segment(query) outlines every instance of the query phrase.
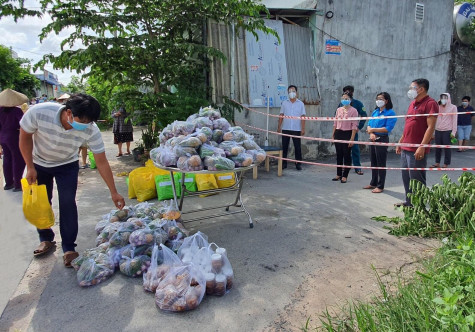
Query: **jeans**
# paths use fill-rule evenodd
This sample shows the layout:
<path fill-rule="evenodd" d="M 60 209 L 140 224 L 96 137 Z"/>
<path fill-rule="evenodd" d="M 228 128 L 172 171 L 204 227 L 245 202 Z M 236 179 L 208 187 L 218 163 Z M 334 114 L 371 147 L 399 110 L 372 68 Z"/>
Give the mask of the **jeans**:
<path fill-rule="evenodd" d="M 458 140 L 470 140 L 470 137 L 472 129 L 472 125 L 468 125 L 464 126 L 457 126 L 457 132 Z"/>
<path fill-rule="evenodd" d="M 292 139 L 295 151 L 295 159 L 301 161 L 302 159 L 301 146 L 301 139 L 297 137 L 292 137 Z M 282 138 L 283 158 L 287 158 L 288 150 L 289 145 L 291 137 L 287 136 L 282 136 Z M 282 130 L 283 135 L 284 134 L 297 136 L 301 136 L 301 131 Z M 283 163 L 286 165 L 287 163 L 284 159 Z M 300 163 L 295 163 L 298 164 Z"/>
<path fill-rule="evenodd" d="M 451 131 L 441 131 L 435 130 L 435 144 L 438 145 L 451 145 L 451 138 L 450 140 Z M 450 165 L 451 161 L 451 150 L 453 149 L 447 148 L 435 148 L 435 163 L 438 164 L 440 163 L 442 154 L 442 151 L 444 151 L 444 164 L 446 165 Z"/>
<path fill-rule="evenodd" d="M 351 149 L 352 158 L 353 166 L 361 166 L 360 159 L 360 149 L 359 144 L 354 144 L 352 148 Z M 358 141 L 358 132 L 356 132 L 354 139 L 354 141 Z M 361 168 L 355 168 L 355 171 L 361 171 Z"/>
<path fill-rule="evenodd" d="M 426 171 L 418 170 L 402 170 L 402 178 L 405 190 L 405 205 L 412 205 L 409 195 L 412 192 L 409 187 L 410 182 L 411 178 L 417 180 L 426 185 Z M 425 154 L 423 159 L 419 160 L 415 160 L 414 151 L 401 150 L 401 168 L 427 168 L 427 154 Z"/>
<path fill-rule="evenodd" d="M 78 175 L 79 169 L 78 160 L 71 163 L 54 167 L 43 167 L 35 164 L 35 168 L 37 172 L 37 180 L 39 185 L 45 184 L 50 204 L 51 204 L 53 191 L 53 180 L 55 180 L 57 185 L 59 204 L 59 220 L 60 232 L 62 240 L 62 246 L 63 252 L 70 251 L 74 251 L 76 246 L 75 242 L 78 234 L 78 215 L 76 203 L 76 194 L 78 182 Z M 55 235 L 52 229 L 37 229 L 40 241 L 53 241 Z"/>
<path fill-rule="evenodd" d="M 348 143 L 335 143 L 336 152 L 337 156 L 337 165 L 345 165 L 350 166 L 352 165 L 351 150 Z M 334 140 L 350 140 L 352 132 L 351 130 L 346 131 L 335 129 Z M 350 168 L 337 167 L 337 176 L 343 177 L 347 178 L 350 170 Z"/>
<path fill-rule="evenodd" d="M 386 167 L 387 155 L 388 146 L 384 146 L 370 145 L 371 161 L 371 167 Z M 372 178 L 369 185 L 376 187 L 380 189 L 384 189 L 386 174 L 386 170 L 382 169 L 372 169 Z M 377 142 L 384 143 L 389 143 L 389 136 L 379 136 Z"/>

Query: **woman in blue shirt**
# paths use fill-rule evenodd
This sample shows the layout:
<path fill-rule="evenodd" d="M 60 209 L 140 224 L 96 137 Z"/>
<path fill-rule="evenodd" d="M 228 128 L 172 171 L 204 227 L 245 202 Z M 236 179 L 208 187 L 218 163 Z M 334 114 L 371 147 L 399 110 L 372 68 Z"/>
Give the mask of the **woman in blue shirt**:
<path fill-rule="evenodd" d="M 392 110 L 393 106 L 390 95 L 386 92 L 381 92 L 376 97 L 376 108 L 372 113 L 371 117 L 374 118 L 368 122 L 367 131 L 370 136 L 371 142 L 389 143 L 389 134 L 393 129 L 397 120 L 396 118 L 377 118 L 381 116 L 394 116 L 395 112 Z M 388 146 L 370 145 L 371 159 L 371 167 L 386 167 L 387 155 Z M 372 178 L 370 184 L 362 189 L 372 189 L 372 193 L 381 193 L 384 189 L 386 174 L 386 170 L 382 169 L 372 169 Z"/>

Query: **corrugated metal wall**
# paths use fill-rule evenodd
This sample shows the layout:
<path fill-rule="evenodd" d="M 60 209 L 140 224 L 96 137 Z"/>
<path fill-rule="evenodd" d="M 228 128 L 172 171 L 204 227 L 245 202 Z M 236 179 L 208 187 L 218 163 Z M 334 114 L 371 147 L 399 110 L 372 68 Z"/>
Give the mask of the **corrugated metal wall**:
<path fill-rule="evenodd" d="M 221 23 L 210 22 L 208 25 L 208 45 L 221 50 L 227 59 L 226 63 L 216 58 L 211 66 L 210 81 L 212 89 L 212 97 L 213 101 L 219 104 L 223 102 L 223 96 L 230 97 L 230 82 L 231 72 L 230 68 L 231 60 L 230 50 L 231 42 L 231 28 Z M 235 75 L 234 79 L 235 89 L 235 99 L 242 103 L 248 103 L 249 99 L 248 88 L 248 78 L 246 57 L 245 36 L 244 31 L 236 29 L 237 33 L 235 37 Z"/>
<path fill-rule="evenodd" d="M 284 24 L 284 35 L 286 56 L 288 79 L 288 84 L 297 85 L 299 97 L 305 104 L 317 105 L 319 101 L 317 86 L 314 71 L 313 61 L 311 55 L 313 51 L 312 40 L 312 33 L 309 28 L 301 27 L 296 25 Z"/>
<path fill-rule="evenodd" d="M 288 82 L 298 87 L 299 97 L 306 104 L 317 105 L 319 100 L 313 66 L 312 53 L 312 34 L 311 29 L 293 25 L 283 24 L 284 34 L 283 38 L 285 42 Z M 210 81 L 213 92 L 213 101 L 217 103 L 222 103 L 224 95 L 230 97 L 230 70 L 231 58 L 230 54 L 231 32 L 230 28 L 224 24 L 211 22 L 208 26 L 209 31 L 208 36 L 208 45 L 216 48 L 222 51 L 228 59 L 224 63 L 220 60 L 214 60 L 211 68 Z M 235 37 L 235 99 L 245 104 L 249 104 L 248 83 L 248 73 L 247 68 L 245 34 L 241 29 Z"/>

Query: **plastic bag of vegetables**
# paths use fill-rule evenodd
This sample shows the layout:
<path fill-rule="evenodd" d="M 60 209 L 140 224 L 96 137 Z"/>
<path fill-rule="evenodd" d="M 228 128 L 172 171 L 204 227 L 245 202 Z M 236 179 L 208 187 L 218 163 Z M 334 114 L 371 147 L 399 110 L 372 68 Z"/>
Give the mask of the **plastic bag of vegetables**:
<path fill-rule="evenodd" d="M 108 220 L 112 223 L 117 222 L 121 222 L 126 221 L 126 220 L 134 215 L 134 211 L 132 207 L 126 206 L 121 210 L 112 210 L 110 214 L 110 219 Z"/>
<path fill-rule="evenodd" d="M 97 234 L 98 236 L 106 226 L 110 224 L 110 214 L 107 214 L 103 216 L 101 221 L 98 222 L 95 227 L 95 230 Z"/>
<path fill-rule="evenodd" d="M 111 237 L 117 232 L 117 230 L 121 228 L 126 222 L 122 223 L 111 223 L 105 226 L 101 233 L 97 236 L 96 241 L 96 246 L 98 246 L 103 243 L 108 242 Z"/>
<path fill-rule="evenodd" d="M 200 147 L 199 154 L 202 159 L 203 159 L 210 156 L 220 156 L 225 157 L 226 155 L 223 149 L 215 147 L 209 144 L 205 143 Z"/>
<path fill-rule="evenodd" d="M 122 247 L 128 244 L 129 244 L 129 238 L 132 233 L 133 232 L 138 228 L 137 226 L 131 223 L 127 222 L 121 227 L 110 237 L 109 242 L 111 247 Z"/>
<path fill-rule="evenodd" d="M 146 255 L 142 255 L 131 258 L 123 256 L 120 262 L 119 268 L 121 273 L 129 277 L 136 277 L 140 276 L 147 271 L 150 266 L 151 262 L 151 258 Z"/>
<path fill-rule="evenodd" d="M 207 169 L 211 171 L 222 170 L 231 170 L 235 168 L 235 162 L 225 157 L 219 156 L 209 156 L 211 157 L 206 157 L 204 161 L 204 164 Z"/>
<path fill-rule="evenodd" d="M 219 144 L 219 148 L 223 149 L 228 157 L 231 156 L 236 156 L 240 154 L 241 153 L 245 152 L 245 149 L 241 145 L 234 141 L 224 141 Z"/>
<path fill-rule="evenodd" d="M 106 253 L 107 249 L 108 249 L 107 246 L 101 245 L 101 246 L 89 249 L 87 249 L 84 251 L 76 258 L 71 262 L 72 267 L 77 271 L 78 271 L 80 267 L 87 259 L 96 257 L 97 255 L 102 253 L 102 254 Z"/>
<path fill-rule="evenodd" d="M 206 284 L 205 278 L 201 271 L 191 264 L 172 268 L 158 284 L 155 295 L 155 304 L 162 310 L 176 312 L 180 312 L 190 310 L 197 308 L 204 296 Z"/>
<path fill-rule="evenodd" d="M 220 118 L 218 119 L 213 120 L 213 129 L 218 129 L 223 131 L 224 132 L 230 131 L 229 130 L 231 126 L 228 121 L 224 118 Z"/>
<path fill-rule="evenodd" d="M 195 119 L 192 122 L 195 126 L 197 128 L 207 127 L 211 129 L 213 129 L 213 121 L 211 120 L 207 117 L 199 117 Z"/>
<path fill-rule="evenodd" d="M 246 153 L 252 156 L 253 160 L 253 163 L 258 164 L 264 161 L 266 161 L 265 160 L 267 156 L 265 151 L 261 149 L 257 149 L 259 150 L 246 150 Z"/>
<path fill-rule="evenodd" d="M 171 250 L 162 244 L 160 246 L 156 245 L 153 248 L 151 260 L 151 264 L 147 272 L 143 276 L 143 286 L 145 290 L 154 293 L 160 281 L 169 271 L 172 267 L 181 265 L 183 264 L 177 255 Z"/>
<path fill-rule="evenodd" d="M 77 272 L 77 280 L 80 286 L 82 287 L 95 285 L 100 283 L 112 276 L 114 272 L 114 266 L 107 255 L 102 253 L 97 255 L 93 258 L 89 258 L 84 261 Z"/>
<path fill-rule="evenodd" d="M 168 124 L 162 131 L 159 135 L 159 140 L 162 145 L 164 143 L 168 140 L 173 137 L 174 137 L 174 134 L 172 132 L 172 125 L 170 124 Z"/>
<path fill-rule="evenodd" d="M 177 162 L 177 167 L 182 170 L 187 171 L 198 171 L 203 169 L 203 166 L 201 158 L 197 155 L 193 155 L 195 156 L 187 157 L 180 157 Z"/>
<path fill-rule="evenodd" d="M 134 206 L 135 214 L 135 216 L 139 218 L 143 218 L 148 217 L 153 220 L 153 219 L 157 218 L 157 215 L 159 211 L 159 207 L 156 204 L 147 202 L 142 202 Z"/>
<path fill-rule="evenodd" d="M 171 147 L 164 145 L 166 146 L 161 146 L 158 148 L 159 150 L 157 154 L 157 159 L 154 161 L 163 166 L 172 166 L 176 165 L 177 159 L 177 157 L 175 153 Z"/>
<path fill-rule="evenodd" d="M 246 153 L 241 153 L 236 156 L 231 156 L 231 160 L 234 161 L 236 167 L 246 167 L 251 165 L 253 161 L 253 157 L 250 155 Z"/>
<path fill-rule="evenodd" d="M 174 135 L 174 136 L 187 135 L 193 133 L 195 129 L 195 125 L 191 122 L 183 121 L 179 121 L 175 120 L 171 125 L 171 130 Z"/>
<path fill-rule="evenodd" d="M 249 135 L 248 134 L 244 132 L 242 128 L 238 126 L 234 126 L 236 127 L 231 127 L 228 132 L 227 132 L 223 135 L 223 139 L 224 141 L 228 141 L 243 142 L 243 141 L 248 139 Z"/>
<path fill-rule="evenodd" d="M 213 129 L 212 141 L 216 142 L 217 143 L 221 143 L 223 139 L 224 131 L 220 129 L 215 129 L 214 131 Z"/>
<path fill-rule="evenodd" d="M 243 147 L 247 150 L 259 150 L 261 149 L 259 145 L 249 136 L 250 138 L 245 140 L 241 143 Z"/>
<path fill-rule="evenodd" d="M 204 108 L 200 108 L 199 113 L 198 113 L 200 117 L 207 117 L 211 119 L 212 120 L 221 118 L 221 115 L 219 111 L 215 109 L 210 106 Z"/>
<path fill-rule="evenodd" d="M 127 257 L 131 258 L 142 255 L 146 255 L 150 257 L 152 254 L 153 245 L 144 245 L 138 246 L 128 245 L 124 247 L 123 247 L 120 253 L 121 253 L 121 257 Z"/>
<path fill-rule="evenodd" d="M 199 138 L 195 137 L 192 137 L 191 135 L 189 136 L 188 136 L 184 139 L 178 143 L 178 145 L 184 147 L 199 148 L 199 147 L 202 143 L 202 142 Z"/>
<path fill-rule="evenodd" d="M 185 156 L 185 157 L 189 157 L 193 155 L 197 155 L 198 153 L 196 148 L 190 147 L 185 147 L 177 145 L 177 146 L 174 147 L 174 151 L 177 157 L 179 158 Z"/>

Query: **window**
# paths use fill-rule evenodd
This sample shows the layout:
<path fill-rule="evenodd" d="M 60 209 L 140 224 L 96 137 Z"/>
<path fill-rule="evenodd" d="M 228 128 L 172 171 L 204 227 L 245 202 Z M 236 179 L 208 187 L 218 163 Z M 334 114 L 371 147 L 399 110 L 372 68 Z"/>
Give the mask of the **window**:
<path fill-rule="evenodd" d="M 423 22 L 424 16 L 424 4 L 418 3 L 416 3 L 415 12 L 415 21 L 420 23 Z"/>

